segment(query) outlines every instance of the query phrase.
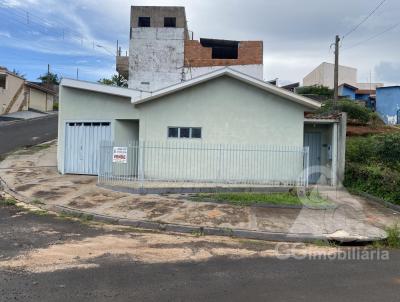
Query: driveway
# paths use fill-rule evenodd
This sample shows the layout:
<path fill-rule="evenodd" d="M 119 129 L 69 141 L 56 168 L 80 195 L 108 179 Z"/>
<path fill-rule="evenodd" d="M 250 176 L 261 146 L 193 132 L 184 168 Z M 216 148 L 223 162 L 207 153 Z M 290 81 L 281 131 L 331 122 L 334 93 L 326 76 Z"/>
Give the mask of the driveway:
<path fill-rule="evenodd" d="M 0 154 L 4 154 L 21 147 L 34 145 L 48 141 L 57 138 L 57 134 L 58 128 L 57 129 L 58 114 L 53 114 L 43 117 L 18 121 L 0 123 Z"/>
<path fill-rule="evenodd" d="M 62 302 L 66 301 L 114 301 L 286 301 L 329 302 L 344 301 L 397 301 L 400 293 L 400 278 L 398 269 L 400 265 L 400 252 L 391 250 L 389 260 L 334 260 L 293 259 L 281 260 L 277 258 L 276 245 L 271 242 L 241 240 L 225 237 L 184 235 L 140 232 L 130 229 L 64 220 L 50 216 L 35 215 L 14 207 L 0 207 L 0 301 Z M 306 254 L 332 255 L 332 248 L 306 246 L 298 250 Z M 341 248 L 348 251 L 352 248 Z"/>
<path fill-rule="evenodd" d="M 45 207 L 51 209 L 57 206 L 83 211 L 92 214 L 106 215 L 126 220 L 178 225 L 189 227 L 208 227 L 226 230 L 234 230 L 267 233 L 272 234 L 289 234 L 343 240 L 381 238 L 385 236 L 384 228 L 399 222 L 399 214 L 393 211 L 342 191 L 320 191 L 336 203 L 337 209 L 317 210 L 309 209 L 244 207 L 232 205 L 190 201 L 183 195 L 135 195 L 103 189 L 96 186 L 96 177 L 71 175 L 60 175 L 56 168 L 56 145 L 52 143 L 51 147 L 26 150 L 16 152 L 0 163 L 0 176 L 7 183 L 9 187 L 17 192 L 25 199 L 39 203 L 43 203 Z"/>

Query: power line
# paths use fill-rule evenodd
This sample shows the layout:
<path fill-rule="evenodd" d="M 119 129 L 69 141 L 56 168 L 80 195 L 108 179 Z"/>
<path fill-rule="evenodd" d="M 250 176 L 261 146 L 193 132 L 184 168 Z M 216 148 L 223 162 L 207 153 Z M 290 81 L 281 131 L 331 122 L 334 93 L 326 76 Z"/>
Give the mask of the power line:
<path fill-rule="evenodd" d="M 400 22 L 395 24 L 381 32 L 372 36 L 353 45 L 349 47 L 344 49 L 344 50 L 348 50 L 354 48 L 372 40 L 377 38 L 382 35 L 394 29 L 400 25 Z"/>
<path fill-rule="evenodd" d="M 365 18 L 352 29 L 346 33 L 346 34 L 342 36 L 342 40 L 346 37 L 350 35 L 350 34 L 354 32 L 364 23 L 382 6 L 387 0 L 382 0 Z"/>

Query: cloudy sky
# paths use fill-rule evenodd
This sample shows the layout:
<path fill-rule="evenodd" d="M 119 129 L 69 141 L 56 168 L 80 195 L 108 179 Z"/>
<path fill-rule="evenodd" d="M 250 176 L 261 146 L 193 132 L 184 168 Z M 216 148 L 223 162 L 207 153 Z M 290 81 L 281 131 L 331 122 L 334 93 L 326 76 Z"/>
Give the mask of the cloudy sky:
<path fill-rule="evenodd" d="M 264 40 L 264 76 L 266 80 L 279 78 L 281 84 L 300 81 L 309 72 L 323 61 L 332 62 L 334 57 L 330 47 L 336 34 L 343 36 L 364 19 L 382 0 L 246 0 L 112 0 L 0 0 L 0 65 L 17 70 L 33 80 L 46 71 L 48 62 L 53 71 L 65 77 L 76 77 L 76 69 L 79 68 L 79 79 L 92 81 L 109 76 L 114 73 L 115 68 L 113 55 L 116 48 L 116 39 L 120 41 L 124 50 L 127 50 L 129 31 L 129 19 L 130 5 L 174 5 L 185 6 L 189 29 L 194 31 L 195 39 L 202 37 L 243 40 Z M 364 23 L 342 41 L 341 54 L 341 64 L 358 68 L 359 82 L 368 82 L 371 74 L 373 81 L 380 81 L 390 84 L 400 84 L 400 23 L 400 0 L 386 0 L 382 6 Z"/>

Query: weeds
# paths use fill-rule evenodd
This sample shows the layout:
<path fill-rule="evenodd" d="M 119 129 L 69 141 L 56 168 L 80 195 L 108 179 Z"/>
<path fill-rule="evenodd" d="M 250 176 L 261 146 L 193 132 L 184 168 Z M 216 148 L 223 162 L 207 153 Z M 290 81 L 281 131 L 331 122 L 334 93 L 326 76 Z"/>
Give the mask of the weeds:
<path fill-rule="evenodd" d="M 398 225 L 397 224 L 390 227 L 386 228 L 386 231 L 387 237 L 385 241 L 387 247 L 392 248 L 400 248 L 400 229 Z"/>
<path fill-rule="evenodd" d="M 8 198 L 4 199 L 0 199 L 0 205 L 5 206 L 15 206 L 17 202 L 15 199 L 11 198 Z"/>
<path fill-rule="evenodd" d="M 43 205 L 46 204 L 39 199 L 35 198 L 32 202 L 32 204 L 39 205 Z"/>

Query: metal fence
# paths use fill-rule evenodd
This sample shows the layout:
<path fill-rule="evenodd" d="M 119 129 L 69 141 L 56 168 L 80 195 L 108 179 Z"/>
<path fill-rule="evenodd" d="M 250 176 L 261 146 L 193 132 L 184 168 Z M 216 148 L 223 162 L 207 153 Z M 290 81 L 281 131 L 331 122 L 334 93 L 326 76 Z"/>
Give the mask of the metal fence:
<path fill-rule="evenodd" d="M 102 142 L 100 146 L 100 162 L 98 174 L 98 183 L 108 185 L 131 186 L 150 182 L 184 184 L 201 184 L 214 185 L 223 184 L 281 186 L 308 186 L 308 178 L 309 154 L 308 147 L 252 145 L 226 144 L 209 144 L 197 142 L 179 141 L 153 142 L 149 141 L 136 141 L 124 144 L 109 142 Z"/>

